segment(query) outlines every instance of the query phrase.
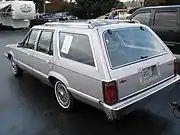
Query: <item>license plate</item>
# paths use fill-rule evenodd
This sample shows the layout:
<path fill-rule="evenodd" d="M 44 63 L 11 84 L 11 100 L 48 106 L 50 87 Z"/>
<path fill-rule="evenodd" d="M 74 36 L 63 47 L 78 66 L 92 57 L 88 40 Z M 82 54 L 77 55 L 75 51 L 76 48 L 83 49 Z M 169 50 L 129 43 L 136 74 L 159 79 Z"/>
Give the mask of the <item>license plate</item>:
<path fill-rule="evenodd" d="M 153 74 L 152 67 L 147 67 L 149 68 L 146 68 L 142 70 L 142 74 L 144 79 L 147 79 L 153 76 Z"/>

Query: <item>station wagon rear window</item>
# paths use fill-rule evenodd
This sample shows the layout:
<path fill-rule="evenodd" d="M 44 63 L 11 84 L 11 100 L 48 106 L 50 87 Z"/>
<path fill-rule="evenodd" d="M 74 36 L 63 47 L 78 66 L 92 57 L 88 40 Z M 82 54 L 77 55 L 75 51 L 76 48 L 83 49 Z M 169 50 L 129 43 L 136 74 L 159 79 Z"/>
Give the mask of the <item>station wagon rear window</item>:
<path fill-rule="evenodd" d="M 128 64 L 133 62 L 140 61 L 146 58 L 149 58 L 166 53 L 166 51 L 165 49 L 159 41 L 147 28 L 141 27 L 132 27 L 130 28 L 121 29 L 111 30 L 107 30 L 104 34 L 105 45 L 107 50 L 112 68 L 116 68 L 120 66 Z"/>

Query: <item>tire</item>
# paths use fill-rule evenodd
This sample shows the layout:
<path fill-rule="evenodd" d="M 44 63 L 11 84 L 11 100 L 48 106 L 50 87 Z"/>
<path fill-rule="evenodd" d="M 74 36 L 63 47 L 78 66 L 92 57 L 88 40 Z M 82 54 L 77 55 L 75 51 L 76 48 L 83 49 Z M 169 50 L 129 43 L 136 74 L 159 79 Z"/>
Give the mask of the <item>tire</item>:
<path fill-rule="evenodd" d="M 71 93 L 69 92 L 67 88 L 61 81 L 57 81 L 55 84 L 54 91 L 55 89 L 55 95 L 58 102 L 62 109 L 66 111 L 70 111 L 74 109 L 74 106 L 75 100 Z"/>
<path fill-rule="evenodd" d="M 10 60 L 11 64 L 11 68 L 14 75 L 15 76 L 17 77 L 22 75 L 23 73 L 22 69 L 18 67 L 16 63 L 15 62 L 13 57 L 11 57 Z"/>

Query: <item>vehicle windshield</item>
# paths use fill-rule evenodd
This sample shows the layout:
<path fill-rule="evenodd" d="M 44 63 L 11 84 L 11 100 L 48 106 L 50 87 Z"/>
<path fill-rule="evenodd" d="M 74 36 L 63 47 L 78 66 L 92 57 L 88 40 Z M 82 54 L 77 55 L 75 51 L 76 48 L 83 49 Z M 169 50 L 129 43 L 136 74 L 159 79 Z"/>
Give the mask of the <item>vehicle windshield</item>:
<path fill-rule="evenodd" d="M 114 68 L 133 62 L 147 58 L 153 57 L 162 54 L 164 54 L 166 51 L 162 45 L 159 41 L 148 29 L 141 26 L 142 27 L 133 27 L 122 29 L 111 30 L 107 30 L 104 34 L 104 36 L 106 47 L 109 57 L 112 68 Z"/>

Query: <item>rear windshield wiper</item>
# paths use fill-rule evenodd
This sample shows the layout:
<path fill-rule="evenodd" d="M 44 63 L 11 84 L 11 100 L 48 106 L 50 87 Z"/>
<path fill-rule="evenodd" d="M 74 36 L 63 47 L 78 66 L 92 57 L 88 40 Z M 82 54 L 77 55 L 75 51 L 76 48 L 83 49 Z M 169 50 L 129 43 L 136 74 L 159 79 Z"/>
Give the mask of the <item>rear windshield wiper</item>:
<path fill-rule="evenodd" d="M 141 56 L 141 59 L 145 59 L 149 57 L 147 56 Z"/>

